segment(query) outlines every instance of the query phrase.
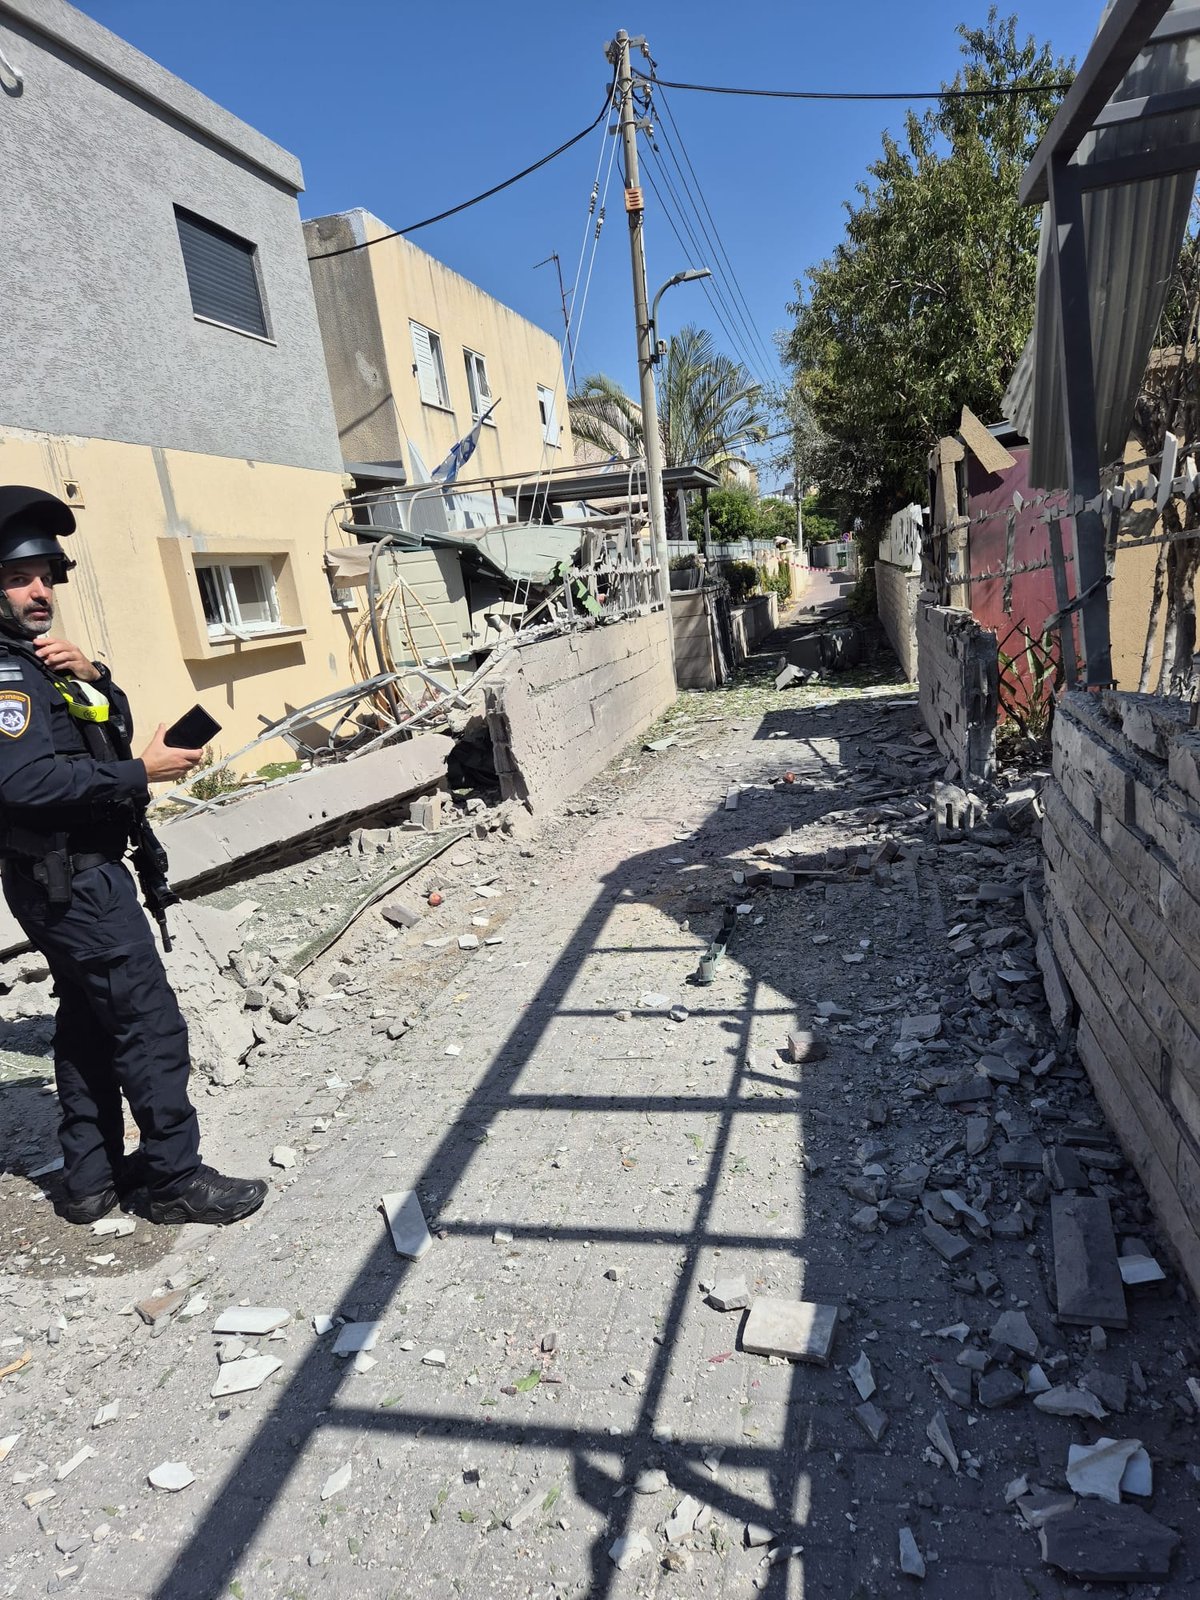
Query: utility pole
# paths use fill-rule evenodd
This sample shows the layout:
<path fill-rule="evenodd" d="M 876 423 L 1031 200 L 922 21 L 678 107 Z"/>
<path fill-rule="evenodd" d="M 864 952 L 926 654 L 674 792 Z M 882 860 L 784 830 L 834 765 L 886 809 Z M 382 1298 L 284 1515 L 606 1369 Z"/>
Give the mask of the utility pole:
<path fill-rule="evenodd" d="M 534 270 L 553 262 L 556 269 L 563 317 L 568 358 L 567 376 L 569 393 L 573 385 L 575 360 L 570 322 L 570 316 L 558 251 L 553 251 L 535 266 Z"/>
<path fill-rule="evenodd" d="M 652 324 L 649 310 L 644 241 L 644 202 L 639 180 L 637 140 L 638 121 L 634 104 L 630 44 L 644 44 L 644 40 L 631 40 L 626 31 L 621 29 L 606 48 L 606 57 L 615 68 L 620 107 L 620 132 L 623 143 L 625 182 L 625 204 L 629 225 L 638 365 L 653 552 L 658 568 L 658 593 L 665 612 L 673 670 L 675 655 L 662 475 L 663 467 L 653 363 Z"/>

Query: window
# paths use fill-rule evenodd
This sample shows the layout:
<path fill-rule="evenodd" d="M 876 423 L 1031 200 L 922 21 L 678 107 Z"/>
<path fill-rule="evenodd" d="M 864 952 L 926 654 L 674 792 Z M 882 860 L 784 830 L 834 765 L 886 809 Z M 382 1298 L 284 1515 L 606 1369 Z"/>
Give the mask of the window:
<path fill-rule="evenodd" d="M 559 442 L 559 430 L 556 418 L 555 397 L 553 389 L 538 385 L 537 392 L 543 439 L 545 443 L 556 446 Z"/>
<path fill-rule="evenodd" d="M 422 402 L 447 410 L 451 409 L 440 337 L 437 333 L 415 322 L 410 322 L 410 326 L 414 355 L 414 370 L 417 376 Z"/>
<path fill-rule="evenodd" d="M 464 355 L 468 387 L 470 397 L 472 420 L 477 422 L 493 403 L 493 395 L 488 381 L 484 357 L 473 350 L 464 348 Z M 488 426 L 496 426 L 489 417 Z"/>
<path fill-rule="evenodd" d="M 269 335 L 258 270 L 257 246 L 200 217 L 176 206 L 175 216 L 194 315 L 264 339 Z"/>
<path fill-rule="evenodd" d="M 273 572 L 270 564 L 251 562 L 203 562 L 196 560 L 195 569 L 209 638 L 259 634 L 280 628 L 280 613 Z"/>

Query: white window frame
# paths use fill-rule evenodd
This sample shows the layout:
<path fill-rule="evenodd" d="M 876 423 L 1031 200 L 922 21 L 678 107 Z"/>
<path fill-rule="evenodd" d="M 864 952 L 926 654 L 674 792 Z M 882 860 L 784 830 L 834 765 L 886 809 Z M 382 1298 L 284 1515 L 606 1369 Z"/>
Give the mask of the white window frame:
<path fill-rule="evenodd" d="M 448 412 L 451 408 L 441 337 L 436 331 L 410 319 L 410 330 L 414 356 L 413 369 L 416 376 L 422 402 Z"/>
<path fill-rule="evenodd" d="M 464 358 L 471 409 L 472 421 L 479 421 L 495 401 L 488 378 L 485 356 L 467 347 L 463 347 Z M 494 419 L 488 415 L 484 425 L 496 427 Z"/>
<path fill-rule="evenodd" d="M 561 429 L 558 423 L 554 389 L 538 384 L 537 389 L 538 406 L 542 429 L 543 443 L 557 447 L 561 438 Z"/>
<path fill-rule="evenodd" d="M 196 582 L 200 590 L 202 610 L 210 640 L 247 639 L 280 631 L 282 627 L 274 570 L 271 562 L 248 557 L 211 560 L 200 558 L 195 559 Z M 259 574 L 262 595 L 269 613 L 269 620 L 243 618 L 232 575 L 235 568 L 251 569 Z M 212 575 L 213 595 L 219 615 L 218 620 L 209 619 L 206 590 L 202 573 Z"/>

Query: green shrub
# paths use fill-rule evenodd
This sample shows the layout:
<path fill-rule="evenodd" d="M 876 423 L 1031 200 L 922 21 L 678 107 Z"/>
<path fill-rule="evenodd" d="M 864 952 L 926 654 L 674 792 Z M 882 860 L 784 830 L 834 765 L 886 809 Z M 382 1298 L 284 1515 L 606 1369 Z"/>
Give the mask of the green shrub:
<path fill-rule="evenodd" d="M 758 586 L 760 579 L 760 570 L 756 565 L 750 562 L 739 560 L 723 563 L 720 570 L 728 585 L 732 602 L 740 603 L 751 597 Z"/>
<path fill-rule="evenodd" d="M 786 567 L 781 566 L 774 572 L 770 572 L 764 567 L 759 568 L 758 588 L 765 593 L 775 593 L 780 600 L 785 602 L 791 598 L 791 588 L 790 575 Z"/>
<path fill-rule="evenodd" d="M 709 495 L 709 512 L 711 535 L 714 541 L 723 543 L 756 537 L 758 505 L 750 490 L 734 485 L 712 489 Z M 704 509 L 701 500 L 695 499 L 688 508 L 688 531 L 693 538 L 702 539 L 704 535 Z"/>

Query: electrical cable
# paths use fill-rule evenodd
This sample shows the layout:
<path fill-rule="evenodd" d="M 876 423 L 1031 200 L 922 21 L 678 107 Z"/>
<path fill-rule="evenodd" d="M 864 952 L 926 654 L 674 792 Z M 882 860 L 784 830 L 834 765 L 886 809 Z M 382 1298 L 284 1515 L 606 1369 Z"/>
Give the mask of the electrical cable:
<path fill-rule="evenodd" d="M 765 358 L 767 371 L 779 369 L 778 355 L 772 357 L 760 336 L 747 300 L 736 274 L 677 122 L 665 94 L 658 101 L 673 131 L 693 182 L 694 188 L 709 222 L 716 245 L 725 263 L 734 290 L 748 320 L 748 324 L 759 349 Z M 671 140 L 664 125 L 660 124 L 663 139 L 675 160 Z"/>
<path fill-rule="evenodd" d="M 550 152 L 525 168 L 479 194 L 446 210 L 401 229 L 393 230 L 374 238 L 307 257 L 311 260 L 325 260 L 362 250 L 394 238 L 402 237 L 458 214 L 507 189 L 545 166 L 588 136 L 607 116 L 612 97 L 611 87 L 603 106 L 595 119 L 584 128 Z"/>
<path fill-rule="evenodd" d="M 1063 92 L 1071 87 L 1070 83 L 1051 83 L 1036 85 L 997 85 L 983 89 L 945 89 L 937 91 L 842 91 L 778 90 L 691 83 L 654 78 L 654 82 L 662 87 L 684 91 L 723 95 L 818 101 L 934 101 L 1028 95 Z"/>

